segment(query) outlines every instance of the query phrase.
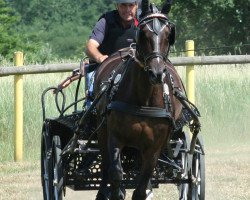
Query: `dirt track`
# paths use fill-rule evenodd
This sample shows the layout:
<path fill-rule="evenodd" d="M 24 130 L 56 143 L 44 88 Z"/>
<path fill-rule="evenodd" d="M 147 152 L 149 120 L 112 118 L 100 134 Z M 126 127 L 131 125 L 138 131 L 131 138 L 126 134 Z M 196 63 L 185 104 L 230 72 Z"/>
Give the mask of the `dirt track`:
<path fill-rule="evenodd" d="M 218 150 L 208 149 L 206 152 L 206 199 L 210 200 L 220 200 L 230 199 L 245 200 L 250 199 L 250 147 L 244 147 L 235 146 L 228 150 L 216 149 Z M 0 200 L 42 200 L 42 192 L 40 181 L 40 173 L 39 162 L 31 163 L 30 162 L 16 163 L 8 163 L 0 164 Z M 177 194 L 177 188 L 173 185 L 163 185 L 158 189 L 154 190 L 155 200 L 164 200 L 169 199 L 171 200 L 178 199 Z M 96 191 L 75 192 L 67 188 L 65 200 L 75 200 L 73 199 L 82 200 L 80 199 L 89 200 L 95 200 Z M 131 199 L 131 190 L 127 191 L 127 196 L 126 200 Z"/>

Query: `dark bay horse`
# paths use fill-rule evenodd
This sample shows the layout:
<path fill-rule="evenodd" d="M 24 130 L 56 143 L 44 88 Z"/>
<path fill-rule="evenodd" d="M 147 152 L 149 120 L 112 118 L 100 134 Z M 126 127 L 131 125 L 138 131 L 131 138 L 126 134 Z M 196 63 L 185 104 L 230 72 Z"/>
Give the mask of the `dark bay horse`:
<path fill-rule="evenodd" d="M 142 157 L 142 165 L 138 185 L 133 194 L 132 200 L 145 200 L 147 187 L 160 154 L 163 148 L 168 144 L 174 128 L 174 122 L 180 117 L 182 110 L 182 106 L 172 93 L 174 89 L 184 90 L 180 79 L 176 71 L 167 58 L 172 35 L 172 27 L 166 15 L 167 13 L 158 12 L 154 6 L 149 6 L 148 2 L 144 3 L 142 13 L 138 27 L 135 52 L 131 51 L 122 61 L 119 53 L 115 54 L 105 61 L 99 68 L 96 73 L 94 89 L 96 95 L 101 89 L 103 84 L 108 83 L 112 85 L 96 105 L 98 119 L 100 122 L 104 116 L 106 120 L 99 133 L 98 138 L 102 156 L 102 184 L 96 199 L 106 199 L 104 190 L 109 183 L 111 187 L 111 200 L 120 200 L 125 198 L 125 195 L 121 188 L 121 183 L 123 175 L 120 156 L 122 150 L 125 146 L 137 148 L 140 152 Z"/>

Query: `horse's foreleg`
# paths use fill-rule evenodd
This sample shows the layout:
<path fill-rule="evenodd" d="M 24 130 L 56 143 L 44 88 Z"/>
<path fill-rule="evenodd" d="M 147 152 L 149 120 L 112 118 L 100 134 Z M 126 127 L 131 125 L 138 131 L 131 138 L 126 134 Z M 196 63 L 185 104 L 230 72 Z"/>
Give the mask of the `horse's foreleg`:
<path fill-rule="evenodd" d="M 142 157 L 143 159 L 141 172 L 139 181 L 137 187 L 133 193 L 132 200 L 145 200 L 147 195 L 146 194 L 146 190 L 148 186 L 150 179 L 152 176 L 153 170 L 156 165 L 158 159 L 159 153 L 160 152 L 154 152 L 148 151 L 144 153 L 143 153 Z"/>
<path fill-rule="evenodd" d="M 123 178 L 123 171 L 122 169 L 120 156 L 122 147 L 119 144 L 115 137 L 110 136 L 108 141 L 109 153 L 109 158 L 110 162 L 109 171 L 110 180 L 111 188 L 111 200 L 121 200 L 125 199 L 125 192 L 122 192 L 121 187 L 121 182 Z"/>

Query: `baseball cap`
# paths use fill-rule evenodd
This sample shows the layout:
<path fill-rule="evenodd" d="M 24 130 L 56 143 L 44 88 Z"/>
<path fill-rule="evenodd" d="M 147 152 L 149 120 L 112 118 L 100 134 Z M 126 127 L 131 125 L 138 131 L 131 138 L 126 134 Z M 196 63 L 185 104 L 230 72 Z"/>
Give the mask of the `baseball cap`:
<path fill-rule="evenodd" d="M 137 0 L 115 0 L 116 3 L 133 3 L 137 2 Z"/>

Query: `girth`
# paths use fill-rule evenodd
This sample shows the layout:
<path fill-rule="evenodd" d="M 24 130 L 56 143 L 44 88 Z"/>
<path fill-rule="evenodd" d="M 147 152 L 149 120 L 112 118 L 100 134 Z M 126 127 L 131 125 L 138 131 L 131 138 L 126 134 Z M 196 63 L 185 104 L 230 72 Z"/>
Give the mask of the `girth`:
<path fill-rule="evenodd" d="M 132 105 L 124 102 L 118 101 L 113 101 L 107 106 L 107 110 L 114 110 L 122 112 L 133 115 L 147 117 L 160 118 L 164 118 L 171 119 L 172 122 L 172 118 L 171 113 L 166 111 L 166 109 L 155 107 L 149 107 Z"/>

